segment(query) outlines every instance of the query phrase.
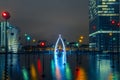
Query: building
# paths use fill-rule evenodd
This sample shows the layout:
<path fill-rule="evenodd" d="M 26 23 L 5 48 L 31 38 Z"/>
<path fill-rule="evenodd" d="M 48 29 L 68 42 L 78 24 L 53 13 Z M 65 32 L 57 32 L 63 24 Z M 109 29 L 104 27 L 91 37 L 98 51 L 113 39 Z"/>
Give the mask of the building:
<path fill-rule="evenodd" d="M 120 0 L 89 0 L 89 47 L 95 50 L 102 51 L 115 51 L 113 52 L 118 51 L 116 52 L 120 51 Z"/>
<path fill-rule="evenodd" d="M 8 43 L 7 41 L 8 45 L 8 52 L 12 52 L 16 53 L 18 51 L 19 43 L 19 32 L 18 28 L 15 27 L 11 25 L 7 22 L 7 39 Z M 6 37 L 5 32 L 5 30 L 6 22 L 0 22 L 0 52 L 5 52 L 6 42 L 5 37 L 6 39 L 5 35 Z"/>

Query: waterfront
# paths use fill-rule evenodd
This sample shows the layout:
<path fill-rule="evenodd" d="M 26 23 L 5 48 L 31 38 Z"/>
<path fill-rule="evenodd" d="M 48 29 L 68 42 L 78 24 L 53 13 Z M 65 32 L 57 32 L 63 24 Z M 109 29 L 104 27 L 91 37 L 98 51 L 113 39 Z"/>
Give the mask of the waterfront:
<path fill-rule="evenodd" d="M 52 53 L 42 53 L 24 54 L 8 54 L 8 68 L 7 66 L 8 74 L 8 80 L 120 80 L 120 61 L 119 57 L 120 57 L 118 54 L 95 54 L 83 53 L 79 52 L 81 53 L 67 53 L 67 62 L 65 65 L 61 65 L 61 64 L 56 65 L 54 61 L 54 54 Z M 5 60 L 5 56 L 4 54 L 0 54 L 0 80 L 2 80 L 4 79 L 4 75 L 5 69 L 4 70 Z M 58 60 L 60 64 L 61 60 Z"/>

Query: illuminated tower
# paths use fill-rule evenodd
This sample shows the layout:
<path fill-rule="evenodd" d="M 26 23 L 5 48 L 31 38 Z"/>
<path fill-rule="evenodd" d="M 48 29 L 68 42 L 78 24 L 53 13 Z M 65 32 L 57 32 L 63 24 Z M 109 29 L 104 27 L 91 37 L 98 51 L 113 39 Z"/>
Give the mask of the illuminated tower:
<path fill-rule="evenodd" d="M 119 49 L 120 47 L 120 29 L 119 31 L 120 27 L 119 25 L 120 21 L 120 0 L 89 0 L 89 47 L 100 51 L 120 51 Z"/>
<path fill-rule="evenodd" d="M 59 53 L 61 53 L 62 57 L 62 62 L 61 60 L 62 64 L 66 64 L 66 50 L 64 42 L 60 34 L 55 45 L 54 54 L 54 58 L 56 65 L 57 63 L 57 61 L 59 57 L 59 55 L 58 57 Z M 58 49 L 58 44 L 60 40 L 62 43 L 62 50 L 60 51 Z"/>

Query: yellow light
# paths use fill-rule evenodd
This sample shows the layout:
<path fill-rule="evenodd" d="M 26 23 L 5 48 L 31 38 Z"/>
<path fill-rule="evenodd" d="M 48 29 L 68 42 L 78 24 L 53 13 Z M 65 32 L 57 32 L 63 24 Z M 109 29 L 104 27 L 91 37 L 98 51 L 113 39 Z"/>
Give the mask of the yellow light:
<path fill-rule="evenodd" d="M 107 4 L 104 2 L 102 2 L 102 4 Z"/>
<path fill-rule="evenodd" d="M 31 41 L 36 42 L 36 40 L 34 39 Z"/>
<path fill-rule="evenodd" d="M 79 42 L 82 43 L 83 42 L 80 38 Z"/>
<path fill-rule="evenodd" d="M 112 36 L 112 33 L 109 33 L 109 36 Z"/>
<path fill-rule="evenodd" d="M 37 80 L 37 76 L 35 68 L 33 64 L 31 66 L 31 72 L 32 80 Z"/>
<path fill-rule="evenodd" d="M 80 35 L 80 39 L 83 39 L 85 37 L 81 36 Z"/>

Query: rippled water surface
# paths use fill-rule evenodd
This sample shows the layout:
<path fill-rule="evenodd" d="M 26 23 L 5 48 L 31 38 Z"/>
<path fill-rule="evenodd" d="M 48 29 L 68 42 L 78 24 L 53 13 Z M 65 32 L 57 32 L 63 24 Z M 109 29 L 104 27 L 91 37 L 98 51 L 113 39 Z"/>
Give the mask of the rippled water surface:
<path fill-rule="evenodd" d="M 23 53 L 25 54 L 8 54 L 8 58 L 7 71 L 8 80 L 120 80 L 120 60 L 119 58 L 120 56 L 116 54 L 115 55 L 107 54 L 94 54 L 96 55 L 85 53 L 75 53 L 67 54 L 67 62 L 66 64 L 62 64 L 62 58 L 60 57 L 59 56 L 55 62 L 54 58 L 54 54 L 52 53 L 32 53 L 28 54 Z M 4 80 L 5 72 L 5 56 L 4 54 L 0 54 L 0 80 Z"/>

